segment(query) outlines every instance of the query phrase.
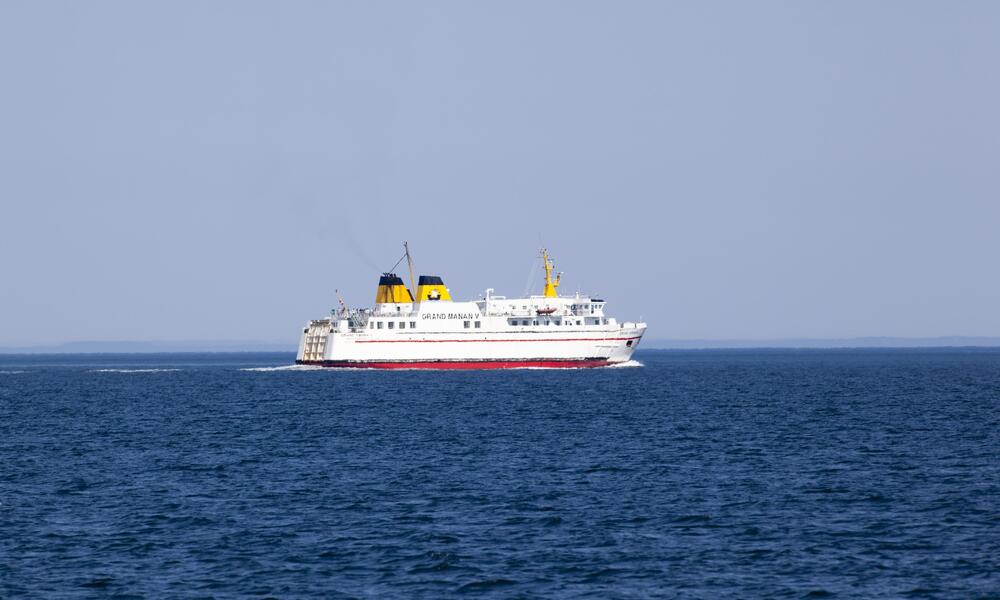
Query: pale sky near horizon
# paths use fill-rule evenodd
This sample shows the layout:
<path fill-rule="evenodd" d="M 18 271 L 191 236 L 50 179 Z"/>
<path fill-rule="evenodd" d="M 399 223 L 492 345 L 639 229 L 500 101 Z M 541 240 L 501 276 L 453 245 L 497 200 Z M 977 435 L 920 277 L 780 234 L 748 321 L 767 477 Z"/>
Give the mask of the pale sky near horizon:
<path fill-rule="evenodd" d="M 354 305 L 370 305 L 379 273 L 393 265 L 409 239 L 419 273 L 440 274 L 457 298 L 475 298 L 488 286 L 499 294 L 520 295 L 540 245 L 548 245 L 565 277 L 562 293 L 593 292 L 607 299 L 612 316 L 649 321 L 651 338 L 738 338 L 1000 335 L 1000 2 L 235 2 L 47 2 L 6 0 L 0 8 L 0 347 L 84 340 L 294 340 L 302 324 L 335 306 L 335 287 Z"/>

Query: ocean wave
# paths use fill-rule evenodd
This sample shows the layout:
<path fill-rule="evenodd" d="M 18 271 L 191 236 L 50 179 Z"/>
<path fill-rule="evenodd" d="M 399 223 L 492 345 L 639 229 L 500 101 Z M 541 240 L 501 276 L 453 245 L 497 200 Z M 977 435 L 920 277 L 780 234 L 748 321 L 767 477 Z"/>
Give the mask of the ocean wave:
<path fill-rule="evenodd" d="M 636 360 L 630 360 L 625 362 L 619 363 L 615 363 L 608 365 L 604 368 L 625 368 L 644 367 L 644 364 Z"/>
<path fill-rule="evenodd" d="M 174 372 L 179 371 L 182 369 L 174 368 L 147 368 L 133 369 L 111 368 L 105 369 L 96 369 L 89 371 L 96 373 L 146 373 L 169 372 Z"/>
<path fill-rule="evenodd" d="M 0 370 L 0 374 L 6 375 L 15 374 L 20 374 L 27 373 L 27 371 L 23 370 Z"/>

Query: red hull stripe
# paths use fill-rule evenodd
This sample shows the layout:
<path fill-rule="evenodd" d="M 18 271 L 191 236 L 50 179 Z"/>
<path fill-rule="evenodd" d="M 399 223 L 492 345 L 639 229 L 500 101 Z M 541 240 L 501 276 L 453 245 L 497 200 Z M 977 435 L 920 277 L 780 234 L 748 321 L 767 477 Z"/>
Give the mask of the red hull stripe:
<path fill-rule="evenodd" d="M 506 369 L 531 367 L 554 368 L 590 368 L 610 365 L 609 361 L 602 359 L 559 360 L 542 360 L 491 360 L 469 361 L 374 361 L 370 362 L 354 361 L 316 361 L 296 360 L 297 364 L 331 367 L 364 368 L 373 369 L 431 369 L 454 370 L 491 369 Z"/>
<path fill-rule="evenodd" d="M 457 339 L 435 340 L 426 339 L 414 340 L 358 340 L 354 343 L 450 343 L 455 342 L 459 343 L 514 342 L 565 342 L 588 341 L 618 341 L 639 340 L 641 336 L 634 337 L 598 338 L 575 338 L 563 339 L 557 338 L 535 339 Z"/>

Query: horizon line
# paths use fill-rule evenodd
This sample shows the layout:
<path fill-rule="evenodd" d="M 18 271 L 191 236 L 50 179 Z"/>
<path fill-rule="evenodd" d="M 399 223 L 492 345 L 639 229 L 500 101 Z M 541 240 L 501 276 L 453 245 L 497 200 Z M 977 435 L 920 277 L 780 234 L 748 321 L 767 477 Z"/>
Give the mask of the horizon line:
<path fill-rule="evenodd" d="M 1000 347 L 1000 336 L 867 336 L 843 337 L 735 338 L 662 338 L 645 340 L 640 349 L 775 349 L 905 348 Z M 206 352 L 295 352 L 298 344 L 294 342 L 251 340 L 133 340 L 127 341 L 85 340 L 46 344 L 0 346 L 0 354 L 144 353 L 183 352 L 189 353 Z"/>

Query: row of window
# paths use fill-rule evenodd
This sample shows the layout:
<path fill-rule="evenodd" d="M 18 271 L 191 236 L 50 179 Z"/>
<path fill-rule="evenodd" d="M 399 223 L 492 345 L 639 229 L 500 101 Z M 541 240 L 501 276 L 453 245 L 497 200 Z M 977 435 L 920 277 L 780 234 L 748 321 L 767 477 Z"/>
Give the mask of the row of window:
<path fill-rule="evenodd" d="M 537 319 L 529 321 L 529 320 L 510 319 L 509 324 L 513 326 L 529 326 L 527 325 L 537 326 L 541 324 L 546 325 L 573 325 L 574 321 L 569 319 L 563 320 L 556 319 L 552 320 L 547 319 L 540 321 Z M 602 323 L 602 319 L 598 318 L 594 318 L 592 323 L 586 323 L 591 324 L 598 325 Z M 574 325 L 584 325 L 581 320 L 577 319 Z M 606 325 L 606 318 L 604 322 Z"/>
<path fill-rule="evenodd" d="M 369 329 L 383 329 L 384 323 L 387 323 L 387 329 L 394 329 L 396 322 L 394 321 L 369 321 Z M 398 321 L 398 329 L 407 329 L 407 321 Z M 409 321 L 409 329 L 416 329 L 417 321 Z"/>
<path fill-rule="evenodd" d="M 574 325 L 573 320 L 569 319 L 564 320 L 556 319 L 552 320 L 548 319 L 540 320 L 536 319 L 532 320 L 525 320 L 511 319 L 508 323 L 512 326 L 518 326 L 558 325 Z M 407 321 L 369 321 L 369 329 L 381 329 L 385 328 L 392 329 L 397 328 L 398 322 L 398 329 L 407 329 Z M 481 328 L 481 321 L 463 321 L 463 326 L 465 329 L 472 328 Z M 598 325 L 607 323 L 606 319 L 597 318 L 593 320 L 593 324 Z M 416 329 L 417 321 L 409 321 L 409 329 Z M 583 325 L 582 320 L 575 320 L 575 325 Z"/>
<path fill-rule="evenodd" d="M 383 329 L 385 323 L 388 329 L 395 329 L 397 321 L 369 321 L 369 329 Z M 481 328 L 481 321 L 476 321 L 472 322 L 468 321 L 463 321 L 464 328 Z M 407 321 L 398 321 L 398 329 L 407 329 Z M 417 321 L 409 321 L 409 329 L 416 329 Z"/>

